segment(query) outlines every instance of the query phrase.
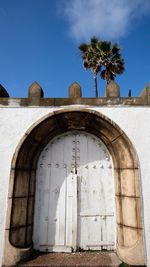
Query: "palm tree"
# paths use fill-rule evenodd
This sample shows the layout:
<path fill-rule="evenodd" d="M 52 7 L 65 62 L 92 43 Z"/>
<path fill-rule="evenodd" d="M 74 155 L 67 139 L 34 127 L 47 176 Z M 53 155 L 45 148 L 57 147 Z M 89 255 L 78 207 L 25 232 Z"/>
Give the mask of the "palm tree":
<path fill-rule="evenodd" d="M 121 58 L 120 49 L 117 44 L 111 44 L 111 42 L 98 40 L 96 37 L 92 37 L 94 38 L 91 38 L 91 43 L 89 44 L 82 43 L 79 47 L 81 51 L 81 56 L 83 60 L 83 64 L 86 70 L 91 69 L 93 73 L 95 92 L 95 96 L 98 97 L 97 76 L 97 75 L 100 71 L 100 75 L 102 79 L 106 79 L 108 83 L 116 77 L 116 74 L 120 74 L 123 73 L 124 69 L 124 60 Z"/>
<path fill-rule="evenodd" d="M 83 65 L 86 70 L 90 68 L 93 73 L 94 83 L 95 92 L 95 96 L 98 97 L 97 77 L 98 72 L 100 72 L 101 68 L 101 64 L 100 59 L 101 59 L 99 55 L 99 50 L 98 52 L 97 47 L 98 39 L 94 37 L 92 38 L 91 39 L 91 43 L 89 44 L 82 43 L 79 47 L 79 48 L 81 51 L 81 56 L 83 60 Z"/>

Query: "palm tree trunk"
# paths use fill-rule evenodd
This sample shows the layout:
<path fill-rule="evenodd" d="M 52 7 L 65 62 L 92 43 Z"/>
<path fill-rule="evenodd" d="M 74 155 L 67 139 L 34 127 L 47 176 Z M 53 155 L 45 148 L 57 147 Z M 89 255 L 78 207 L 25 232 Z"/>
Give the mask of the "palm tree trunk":
<path fill-rule="evenodd" d="M 98 92 L 97 81 L 97 77 L 94 73 L 94 81 L 95 95 L 97 99 L 98 97 Z"/>

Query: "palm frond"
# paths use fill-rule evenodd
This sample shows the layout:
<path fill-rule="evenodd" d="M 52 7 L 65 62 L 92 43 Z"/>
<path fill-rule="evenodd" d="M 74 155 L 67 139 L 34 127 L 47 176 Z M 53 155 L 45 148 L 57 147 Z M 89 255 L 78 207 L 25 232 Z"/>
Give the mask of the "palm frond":
<path fill-rule="evenodd" d="M 91 39 L 91 44 L 95 44 L 99 42 L 98 38 L 95 36 L 94 35 Z"/>
<path fill-rule="evenodd" d="M 78 47 L 82 52 L 86 52 L 88 48 L 88 45 L 84 43 L 82 43 L 82 45 L 81 43 L 79 47 Z"/>

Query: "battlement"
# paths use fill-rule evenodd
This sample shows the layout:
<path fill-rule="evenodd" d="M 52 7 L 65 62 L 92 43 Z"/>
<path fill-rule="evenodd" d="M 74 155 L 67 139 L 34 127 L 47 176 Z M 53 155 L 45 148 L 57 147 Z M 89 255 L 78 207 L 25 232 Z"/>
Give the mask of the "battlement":
<path fill-rule="evenodd" d="M 116 83 L 112 81 L 112 83 L 107 85 L 105 92 L 105 97 L 91 98 L 82 97 L 82 90 L 79 84 L 75 82 L 69 87 L 69 91 L 68 98 L 44 98 L 44 92 L 40 85 L 36 81 L 31 85 L 28 90 L 28 98 L 11 98 L 8 93 L 6 89 L 0 84 L 0 106 L 18 107 L 37 106 L 56 106 L 77 105 L 100 106 L 150 106 L 150 82 L 142 91 L 139 97 L 130 97 L 132 96 L 124 97 L 120 97 L 120 88 Z"/>

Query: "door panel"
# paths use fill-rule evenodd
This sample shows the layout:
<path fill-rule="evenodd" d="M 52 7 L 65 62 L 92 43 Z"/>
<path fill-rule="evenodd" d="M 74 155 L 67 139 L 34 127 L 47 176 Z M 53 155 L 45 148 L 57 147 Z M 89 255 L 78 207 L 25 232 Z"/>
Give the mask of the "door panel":
<path fill-rule="evenodd" d="M 80 150 L 78 154 L 78 197 L 78 247 L 85 250 L 91 249 L 94 250 L 98 250 L 109 247 L 109 249 L 114 249 L 115 241 L 114 214 L 114 183 L 112 171 L 112 161 L 108 152 L 104 144 L 99 140 L 95 137 L 85 134 L 80 135 L 80 134 L 76 136 L 78 142 L 80 139 Z"/>
<path fill-rule="evenodd" d="M 37 171 L 36 196 L 35 206 L 34 227 L 34 248 L 43 251 L 71 251 L 72 241 L 72 231 L 73 217 L 72 213 L 73 207 L 73 197 L 74 179 L 72 171 L 72 136 L 65 136 L 56 138 L 51 142 L 49 143 L 41 154 L 39 159 Z"/>
<path fill-rule="evenodd" d="M 67 252 L 80 248 L 85 250 L 89 249 L 96 250 L 100 250 L 104 248 L 109 250 L 114 248 L 115 238 L 114 215 L 114 180 L 112 171 L 113 169 L 112 160 L 106 147 L 99 139 L 92 135 L 78 131 L 73 131 L 53 139 L 46 147 L 41 154 L 38 162 L 37 173 L 35 210 L 34 223 L 34 248 L 43 251 L 62 251 Z"/>

